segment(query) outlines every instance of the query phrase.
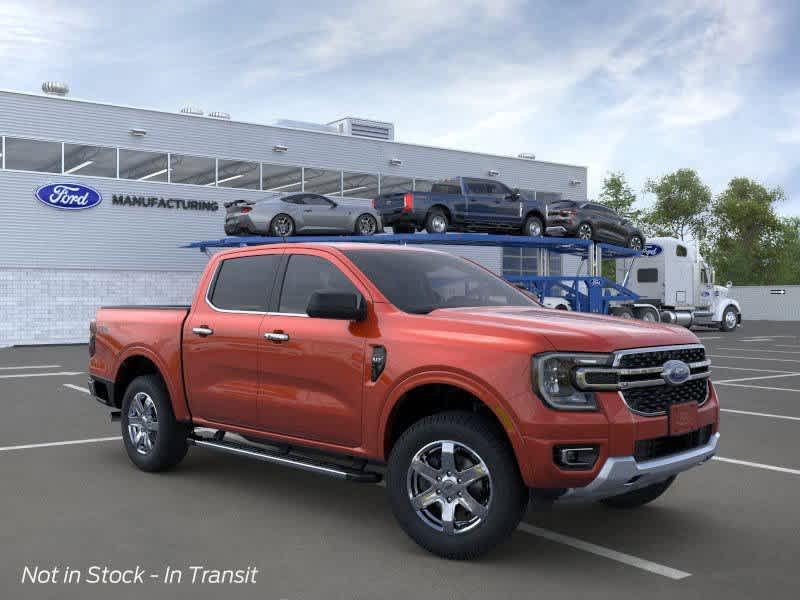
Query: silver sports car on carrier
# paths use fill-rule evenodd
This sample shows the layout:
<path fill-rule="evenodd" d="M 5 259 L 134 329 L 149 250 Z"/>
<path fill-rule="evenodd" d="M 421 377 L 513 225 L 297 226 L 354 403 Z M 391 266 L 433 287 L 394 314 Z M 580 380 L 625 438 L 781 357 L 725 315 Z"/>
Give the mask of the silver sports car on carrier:
<path fill-rule="evenodd" d="M 312 193 L 300 192 L 289 194 L 275 194 L 259 200 L 241 200 L 225 203 L 226 212 L 225 229 L 226 235 L 267 235 L 279 237 L 287 237 L 297 234 L 345 234 L 368 235 L 384 232 L 380 214 L 370 206 L 353 199 L 326 196 Z"/>

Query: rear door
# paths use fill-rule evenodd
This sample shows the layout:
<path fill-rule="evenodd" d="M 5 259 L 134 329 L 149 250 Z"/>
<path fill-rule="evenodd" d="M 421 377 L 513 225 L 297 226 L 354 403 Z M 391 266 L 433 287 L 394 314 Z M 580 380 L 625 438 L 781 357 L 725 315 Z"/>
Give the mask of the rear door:
<path fill-rule="evenodd" d="M 311 249 L 297 249 L 287 253 L 284 273 L 277 298 L 261 325 L 261 383 L 259 393 L 259 425 L 263 431 L 349 447 L 361 445 L 362 394 L 365 384 L 367 325 L 342 320 L 311 318 L 305 312 L 311 295 L 317 291 L 339 291 L 365 293 L 350 271 L 337 257 Z"/>
<path fill-rule="evenodd" d="M 220 262 L 214 275 L 203 296 L 192 309 L 184 330 L 183 354 L 185 381 L 192 415 L 195 419 L 253 427 L 257 417 L 259 376 L 259 350 L 262 344 L 260 329 L 276 279 L 281 257 L 280 250 L 263 254 L 229 258 Z"/>
<path fill-rule="evenodd" d="M 484 182 L 477 180 L 464 179 L 464 186 L 467 208 L 467 215 L 466 224 L 475 227 L 481 227 L 486 225 L 490 221 L 491 210 L 490 206 L 494 203 L 494 198 L 488 194 L 487 186 Z"/>

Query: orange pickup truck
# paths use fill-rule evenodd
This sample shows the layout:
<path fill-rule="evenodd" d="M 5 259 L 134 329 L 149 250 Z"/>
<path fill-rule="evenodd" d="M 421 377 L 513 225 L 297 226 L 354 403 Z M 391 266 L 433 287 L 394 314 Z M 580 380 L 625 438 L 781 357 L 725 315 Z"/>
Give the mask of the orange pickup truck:
<path fill-rule="evenodd" d="M 365 244 L 313 244 L 293 243 L 232 250 L 212 256 L 190 307 L 102 307 L 90 327 L 90 385 L 93 397 L 112 409 L 112 419 L 120 419 L 125 450 L 137 468 L 157 472 L 179 464 L 190 444 L 360 482 L 377 482 L 384 477 L 392 509 L 405 533 L 430 552 L 450 558 L 467 559 L 485 553 L 515 530 L 529 501 L 597 500 L 616 508 L 633 508 L 654 500 L 667 490 L 678 474 L 709 459 L 717 449 L 719 409 L 704 348 L 693 333 L 681 327 L 545 309 L 507 282 L 468 260 L 433 250 Z"/>

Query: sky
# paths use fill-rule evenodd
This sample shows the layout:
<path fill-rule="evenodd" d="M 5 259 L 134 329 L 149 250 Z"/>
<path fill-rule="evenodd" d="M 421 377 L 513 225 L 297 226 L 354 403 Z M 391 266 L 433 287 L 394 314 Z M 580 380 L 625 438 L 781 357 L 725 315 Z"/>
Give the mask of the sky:
<path fill-rule="evenodd" d="M 685 167 L 694 168 L 716 194 L 735 176 L 748 176 L 787 193 L 779 213 L 800 216 L 800 35 L 800 3 L 789 0 L 762 0 L 629 2 L 478 0 L 404 0 L 400 2 L 318 2 L 185 0 L 152 2 L 0 0 L 0 89 L 38 92 L 43 80 L 67 81 L 72 97 L 172 111 L 186 105 L 229 112 L 234 119 L 266 123 L 281 118 L 325 123 L 349 115 L 395 122 L 397 140 L 505 155 L 532 152 L 540 160 L 587 165 L 590 198 L 597 196 L 607 171 L 623 171 L 644 207 L 654 200 L 641 192 L 646 180 Z"/>

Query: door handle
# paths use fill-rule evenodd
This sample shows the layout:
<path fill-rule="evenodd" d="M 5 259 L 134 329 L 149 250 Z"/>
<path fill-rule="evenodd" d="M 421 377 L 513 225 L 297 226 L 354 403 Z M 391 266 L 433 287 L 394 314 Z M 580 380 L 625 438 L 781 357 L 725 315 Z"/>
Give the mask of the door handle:
<path fill-rule="evenodd" d="M 265 339 L 277 342 L 282 342 L 287 341 L 291 338 L 288 334 L 276 332 L 264 333 Z"/>
<path fill-rule="evenodd" d="M 306 213 L 309 213 L 314 212 L 310 209 L 307 209 L 302 212 Z"/>
<path fill-rule="evenodd" d="M 201 327 L 196 327 L 192 329 L 193 333 L 197 335 L 204 336 L 208 336 L 213 334 L 213 329 L 206 326 L 199 326 Z"/>

